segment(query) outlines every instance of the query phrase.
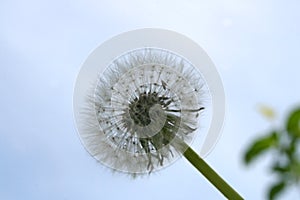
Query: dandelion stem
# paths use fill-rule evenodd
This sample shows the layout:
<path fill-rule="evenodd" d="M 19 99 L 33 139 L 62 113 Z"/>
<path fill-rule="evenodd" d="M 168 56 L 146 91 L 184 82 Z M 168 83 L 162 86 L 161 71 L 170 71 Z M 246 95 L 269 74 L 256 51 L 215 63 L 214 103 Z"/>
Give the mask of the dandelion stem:
<path fill-rule="evenodd" d="M 220 177 L 201 157 L 190 147 L 186 144 L 183 145 L 187 147 L 183 154 L 188 161 L 203 175 L 226 197 L 231 200 L 243 200 L 243 199 L 229 184 L 225 182 L 225 180 Z"/>
<path fill-rule="evenodd" d="M 206 177 L 208 181 L 212 184 L 226 197 L 231 200 L 243 200 L 243 198 L 223 179 L 194 151 L 190 146 L 181 139 L 179 137 L 175 136 L 172 141 L 172 145 L 177 151 L 181 152 L 188 161 L 205 177 Z"/>

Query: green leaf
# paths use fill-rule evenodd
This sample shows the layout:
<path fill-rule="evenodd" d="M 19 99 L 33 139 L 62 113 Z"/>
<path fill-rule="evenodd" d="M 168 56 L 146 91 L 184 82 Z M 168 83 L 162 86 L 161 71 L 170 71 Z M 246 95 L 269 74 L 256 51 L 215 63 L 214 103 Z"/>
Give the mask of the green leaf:
<path fill-rule="evenodd" d="M 295 180 L 295 183 L 299 183 L 300 181 L 300 161 L 296 161 L 292 163 L 290 173 L 291 171 L 291 175 L 293 179 L 294 182 Z"/>
<path fill-rule="evenodd" d="M 286 128 L 289 134 L 295 136 L 300 137 L 300 108 L 296 108 L 298 109 L 293 110 L 288 118 L 286 125 Z"/>
<path fill-rule="evenodd" d="M 287 165 L 283 166 L 279 164 L 275 164 L 272 168 L 273 171 L 279 173 L 280 174 L 284 174 L 290 171 L 290 167 L 291 169 L 290 165 Z"/>
<path fill-rule="evenodd" d="M 286 185 L 284 181 L 279 181 L 281 182 L 276 183 L 270 187 L 268 196 L 269 200 L 274 200 L 275 198 L 276 197 L 282 192 Z"/>
<path fill-rule="evenodd" d="M 278 137 L 277 132 L 271 132 L 271 134 L 257 139 L 249 146 L 244 155 L 244 161 L 247 165 L 248 164 L 254 160 L 254 158 L 256 158 L 261 155 L 262 155 L 262 153 L 271 148 L 277 145 L 278 141 Z"/>

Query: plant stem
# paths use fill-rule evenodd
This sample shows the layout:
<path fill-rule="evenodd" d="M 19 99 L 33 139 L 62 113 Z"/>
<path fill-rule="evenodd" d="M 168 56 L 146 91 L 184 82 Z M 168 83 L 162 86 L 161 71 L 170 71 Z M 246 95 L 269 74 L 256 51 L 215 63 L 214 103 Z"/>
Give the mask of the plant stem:
<path fill-rule="evenodd" d="M 243 198 L 228 184 L 200 157 L 193 149 L 186 144 L 187 148 L 183 154 L 188 161 L 214 185 L 227 199 L 234 200 L 243 200 Z"/>
<path fill-rule="evenodd" d="M 223 179 L 198 155 L 190 146 L 181 139 L 179 137 L 175 136 L 173 139 L 172 144 L 173 147 L 184 155 L 185 158 L 208 180 L 212 184 L 226 197 L 230 200 L 243 200 L 243 197 L 242 197 Z"/>

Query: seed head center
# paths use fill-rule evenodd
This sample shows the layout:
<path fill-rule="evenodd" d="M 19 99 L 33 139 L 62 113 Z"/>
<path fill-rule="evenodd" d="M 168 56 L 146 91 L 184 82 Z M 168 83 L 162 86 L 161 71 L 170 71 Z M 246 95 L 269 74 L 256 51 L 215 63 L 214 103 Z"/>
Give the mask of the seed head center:
<path fill-rule="evenodd" d="M 152 92 L 145 92 L 140 94 L 139 95 L 139 96 L 134 99 L 129 105 L 129 112 L 130 116 L 134 122 L 136 124 L 142 126 L 146 126 L 150 124 L 151 122 L 151 118 L 149 113 L 151 108 L 155 105 L 158 104 L 163 106 L 164 104 L 163 100 L 165 100 L 165 98 L 161 97 L 160 98 L 156 92 L 150 93 Z"/>

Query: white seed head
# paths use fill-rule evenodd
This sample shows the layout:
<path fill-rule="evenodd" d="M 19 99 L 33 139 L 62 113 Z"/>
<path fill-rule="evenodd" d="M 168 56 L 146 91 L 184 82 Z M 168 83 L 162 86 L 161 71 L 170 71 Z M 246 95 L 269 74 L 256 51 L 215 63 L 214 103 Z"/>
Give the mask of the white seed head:
<path fill-rule="evenodd" d="M 84 131 L 80 135 L 89 152 L 98 160 L 105 165 L 115 170 L 135 174 L 148 173 L 162 168 L 175 161 L 183 153 L 176 148 L 174 137 L 180 138 L 187 143 L 191 142 L 194 134 L 199 125 L 199 115 L 209 101 L 209 92 L 201 73 L 189 62 L 183 57 L 165 49 L 151 48 L 142 48 L 127 52 L 112 60 L 103 73 L 99 74 L 96 82 L 86 103 L 85 110 L 82 114 L 82 124 Z"/>
<path fill-rule="evenodd" d="M 120 34 L 103 43 L 91 53 L 81 68 L 76 81 L 73 100 L 74 112 L 77 128 L 81 141 L 86 149 L 95 159 L 113 170 L 130 174 L 134 176 L 156 171 L 171 164 L 180 157 L 193 140 L 196 132 L 201 134 L 202 145 L 200 153 L 201 157 L 205 157 L 215 145 L 220 135 L 224 118 L 225 110 L 224 92 L 221 80 L 213 63 L 200 46 L 185 36 L 168 30 L 148 28 L 135 30 Z"/>

